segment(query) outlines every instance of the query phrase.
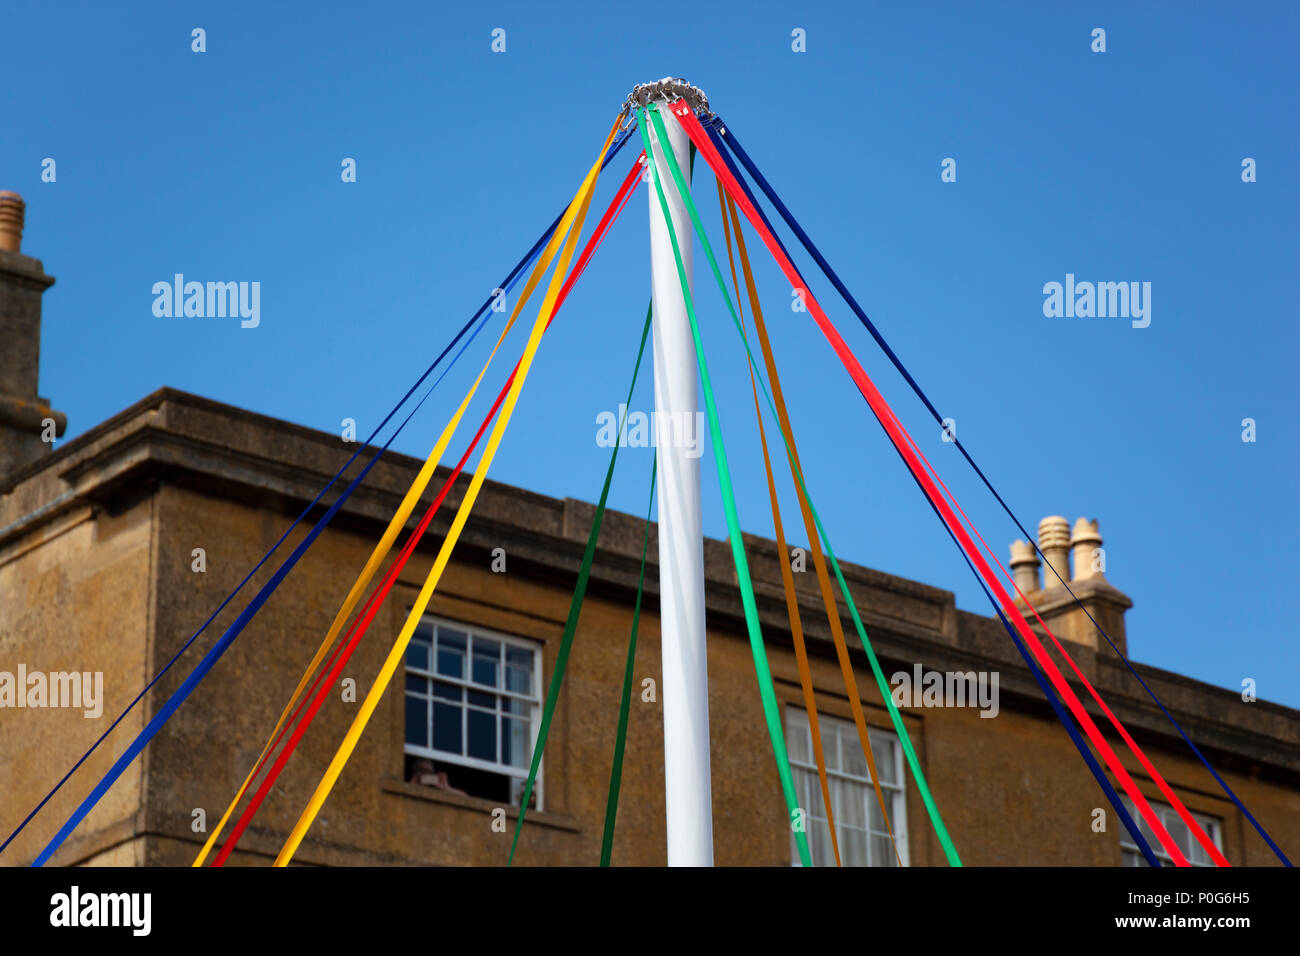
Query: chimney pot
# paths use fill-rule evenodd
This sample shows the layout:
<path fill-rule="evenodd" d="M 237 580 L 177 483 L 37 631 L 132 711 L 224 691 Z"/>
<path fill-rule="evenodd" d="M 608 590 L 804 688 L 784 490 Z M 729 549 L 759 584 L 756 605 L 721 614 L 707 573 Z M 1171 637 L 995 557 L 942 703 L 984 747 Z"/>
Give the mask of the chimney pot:
<path fill-rule="evenodd" d="M 1015 583 L 1018 589 L 1026 595 L 1041 588 L 1039 575 L 1040 561 L 1032 543 L 1017 539 L 1011 545 L 1011 554 L 1010 565 Z"/>
<path fill-rule="evenodd" d="M 18 193 L 0 189 L 0 250 L 20 253 L 25 213 L 25 203 Z"/>
<path fill-rule="evenodd" d="M 1070 580 L 1069 556 L 1070 552 L 1070 526 L 1068 520 L 1062 516 L 1049 516 L 1040 520 L 1038 528 L 1038 545 L 1049 568 L 1055 571 L 1055 575 L 1044 574 L 1045 587 L 1050 588 Z"/>
<path fill-rule="evenodd" d="M 1073 556 L 1074 580 L 1078 581 L 1104 577 L 1104 562 L 1099 560 L 1098 552 L 1102 544 L 1098 520 L 1079 517 L 1075 523 L 1071 539 L 1071 545 Z"/>

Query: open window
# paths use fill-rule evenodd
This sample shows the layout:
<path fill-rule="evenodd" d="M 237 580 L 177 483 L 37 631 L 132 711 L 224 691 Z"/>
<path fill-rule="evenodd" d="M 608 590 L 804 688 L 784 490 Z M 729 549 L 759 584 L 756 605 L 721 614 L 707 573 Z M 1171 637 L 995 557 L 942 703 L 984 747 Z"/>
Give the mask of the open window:
<path fill-rule="evenodd" d="M 535 643 L 461 623 L 426 616 L 413 635 L 406 656 L 405 725 L 406 780 L 515 806 L 519 803 L 527 778 L 540 710 L 540 647 Z M 541 808 L 542 779 L 539 772 L 529 809 Z"/>

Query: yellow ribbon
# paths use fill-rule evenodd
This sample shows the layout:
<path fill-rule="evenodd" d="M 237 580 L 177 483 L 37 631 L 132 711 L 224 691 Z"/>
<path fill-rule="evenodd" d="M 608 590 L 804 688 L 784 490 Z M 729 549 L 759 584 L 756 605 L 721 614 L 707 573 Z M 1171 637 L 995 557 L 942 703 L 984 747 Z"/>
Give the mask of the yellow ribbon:
<path fill-rule="evenodd" d="M 405 653 L 410 640 L 431 599 L 472 509 L 510 419 L 551 315 L 598 179 L 602 160 L 618 129 L 617 119 L 610 130 L 597 158 L 568 208 L 556 235 L 565 235 L 563 248 L 515 375 L 478 466 L 429 574 L 391 650 L 334 757 L 274 863 L 278 868 L 288 864 L 324 803 L 347 762 Z"/>
<path fill-rule="evenodd" d="M 336 615 L 317 651 L 305 670 L 260 753 L 238 791 L 191 866 L 200 867 L 215 845 L 235 808 L 250 786 L 256 773 L 311 677 L 318 668 L 377 571 L 386 558 L 432 478 L 440 461 L 464 414 L 498 351 L 559 249 L 572 218 L 568 217 L 558 226 L 535 264 L 514 308 L 480 372 L 440 436 Z"/>

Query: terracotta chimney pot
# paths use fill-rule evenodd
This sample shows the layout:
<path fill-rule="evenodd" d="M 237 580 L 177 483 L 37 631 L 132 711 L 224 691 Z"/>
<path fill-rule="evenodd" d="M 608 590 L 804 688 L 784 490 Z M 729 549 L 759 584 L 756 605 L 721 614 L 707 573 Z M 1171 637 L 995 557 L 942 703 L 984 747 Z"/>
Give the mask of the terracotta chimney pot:
<path fill-rule="evenodd" d="M 25 203 L 18 193 L 0 189 L 0 250 L 18 253 L 21 249 L 21 243 L 25 212 Z"/>

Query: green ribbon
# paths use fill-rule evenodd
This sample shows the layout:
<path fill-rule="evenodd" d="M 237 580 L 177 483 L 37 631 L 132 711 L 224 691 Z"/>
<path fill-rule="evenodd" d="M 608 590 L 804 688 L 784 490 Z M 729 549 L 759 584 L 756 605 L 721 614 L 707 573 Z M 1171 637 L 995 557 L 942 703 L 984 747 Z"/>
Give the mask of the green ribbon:
<path fill-rule="evenodd" d="M 746 351 L 749 362 L 760 385 L 783 440 L 792 469 L 813 515 L 816 527 L 861 641 L 929 817 L 950 865 L 962 866 L 960 858 L 934 801 L 909 735 L 892 697 L 892 693 L 855 605 L 826 532 L 792 452 L 789 439 L 782 428 L 766 383 L 762 377 L 693 201 L 670 148 L 664 152 L 671 173 L 677 186 Z M 667 142 L 666 131 L 656 105 L 650 104 L 650 119 L 661 142 Z M 647 156 L 651 155 L 643 119 L 642 126 L 643 138 L 647 138 Z M 711 397 L 706 385 L 706 399 Z"/>
<path fill-rule="evenodd" d="M 519 814 L 507 865 L 512 863 L 558 699 L 585 595 L 616 462 L 624 421 L 620 415 L 618 430 L 600 497 L 594 515 L 565 627 L 557 654 L 527 780 L 521 801 Z M 651 325 L 652 309 L 650 304 L 647 312 L 624 411 L 630 406 Z"/>
<path fill-rule="evenodd" d="M 610 865 L 629 716 L 637 638 L 645 579 L 649 534 L 654 501 L 657 470 L 657 450 L 652 460 L 649 503 L 647 509 L 639 578 L 629 642 L 621 697 L 620 710 L 608 795 L 600 864 L 604 868 Z"/>
<path fill-rule="evenodd" d="M 806 867 L 812 865 L 804 828 L 795 824 L 804 819 L 798 806 L 776 699 L 759 622 L 757 609 L 734 498 L 734 493 L 713 392 L 689 285 L 667 202 L 660 179 L 644 117 L 644 109 L 639 109 L 640 127 L 647 159 L 672 246 L 683 297 L 689 319 L 710 429 L 711 441 L 728 528 L 731 549 L 740 587 L 745 619 L 757 676 L 763 710 L 777 765 L 778 772 L 801 862 Z M 689 189 L 682 177 L 664 128 L 656 113 L 652 112 L 658 135 L 678 189 L 690 208 Z"/>

